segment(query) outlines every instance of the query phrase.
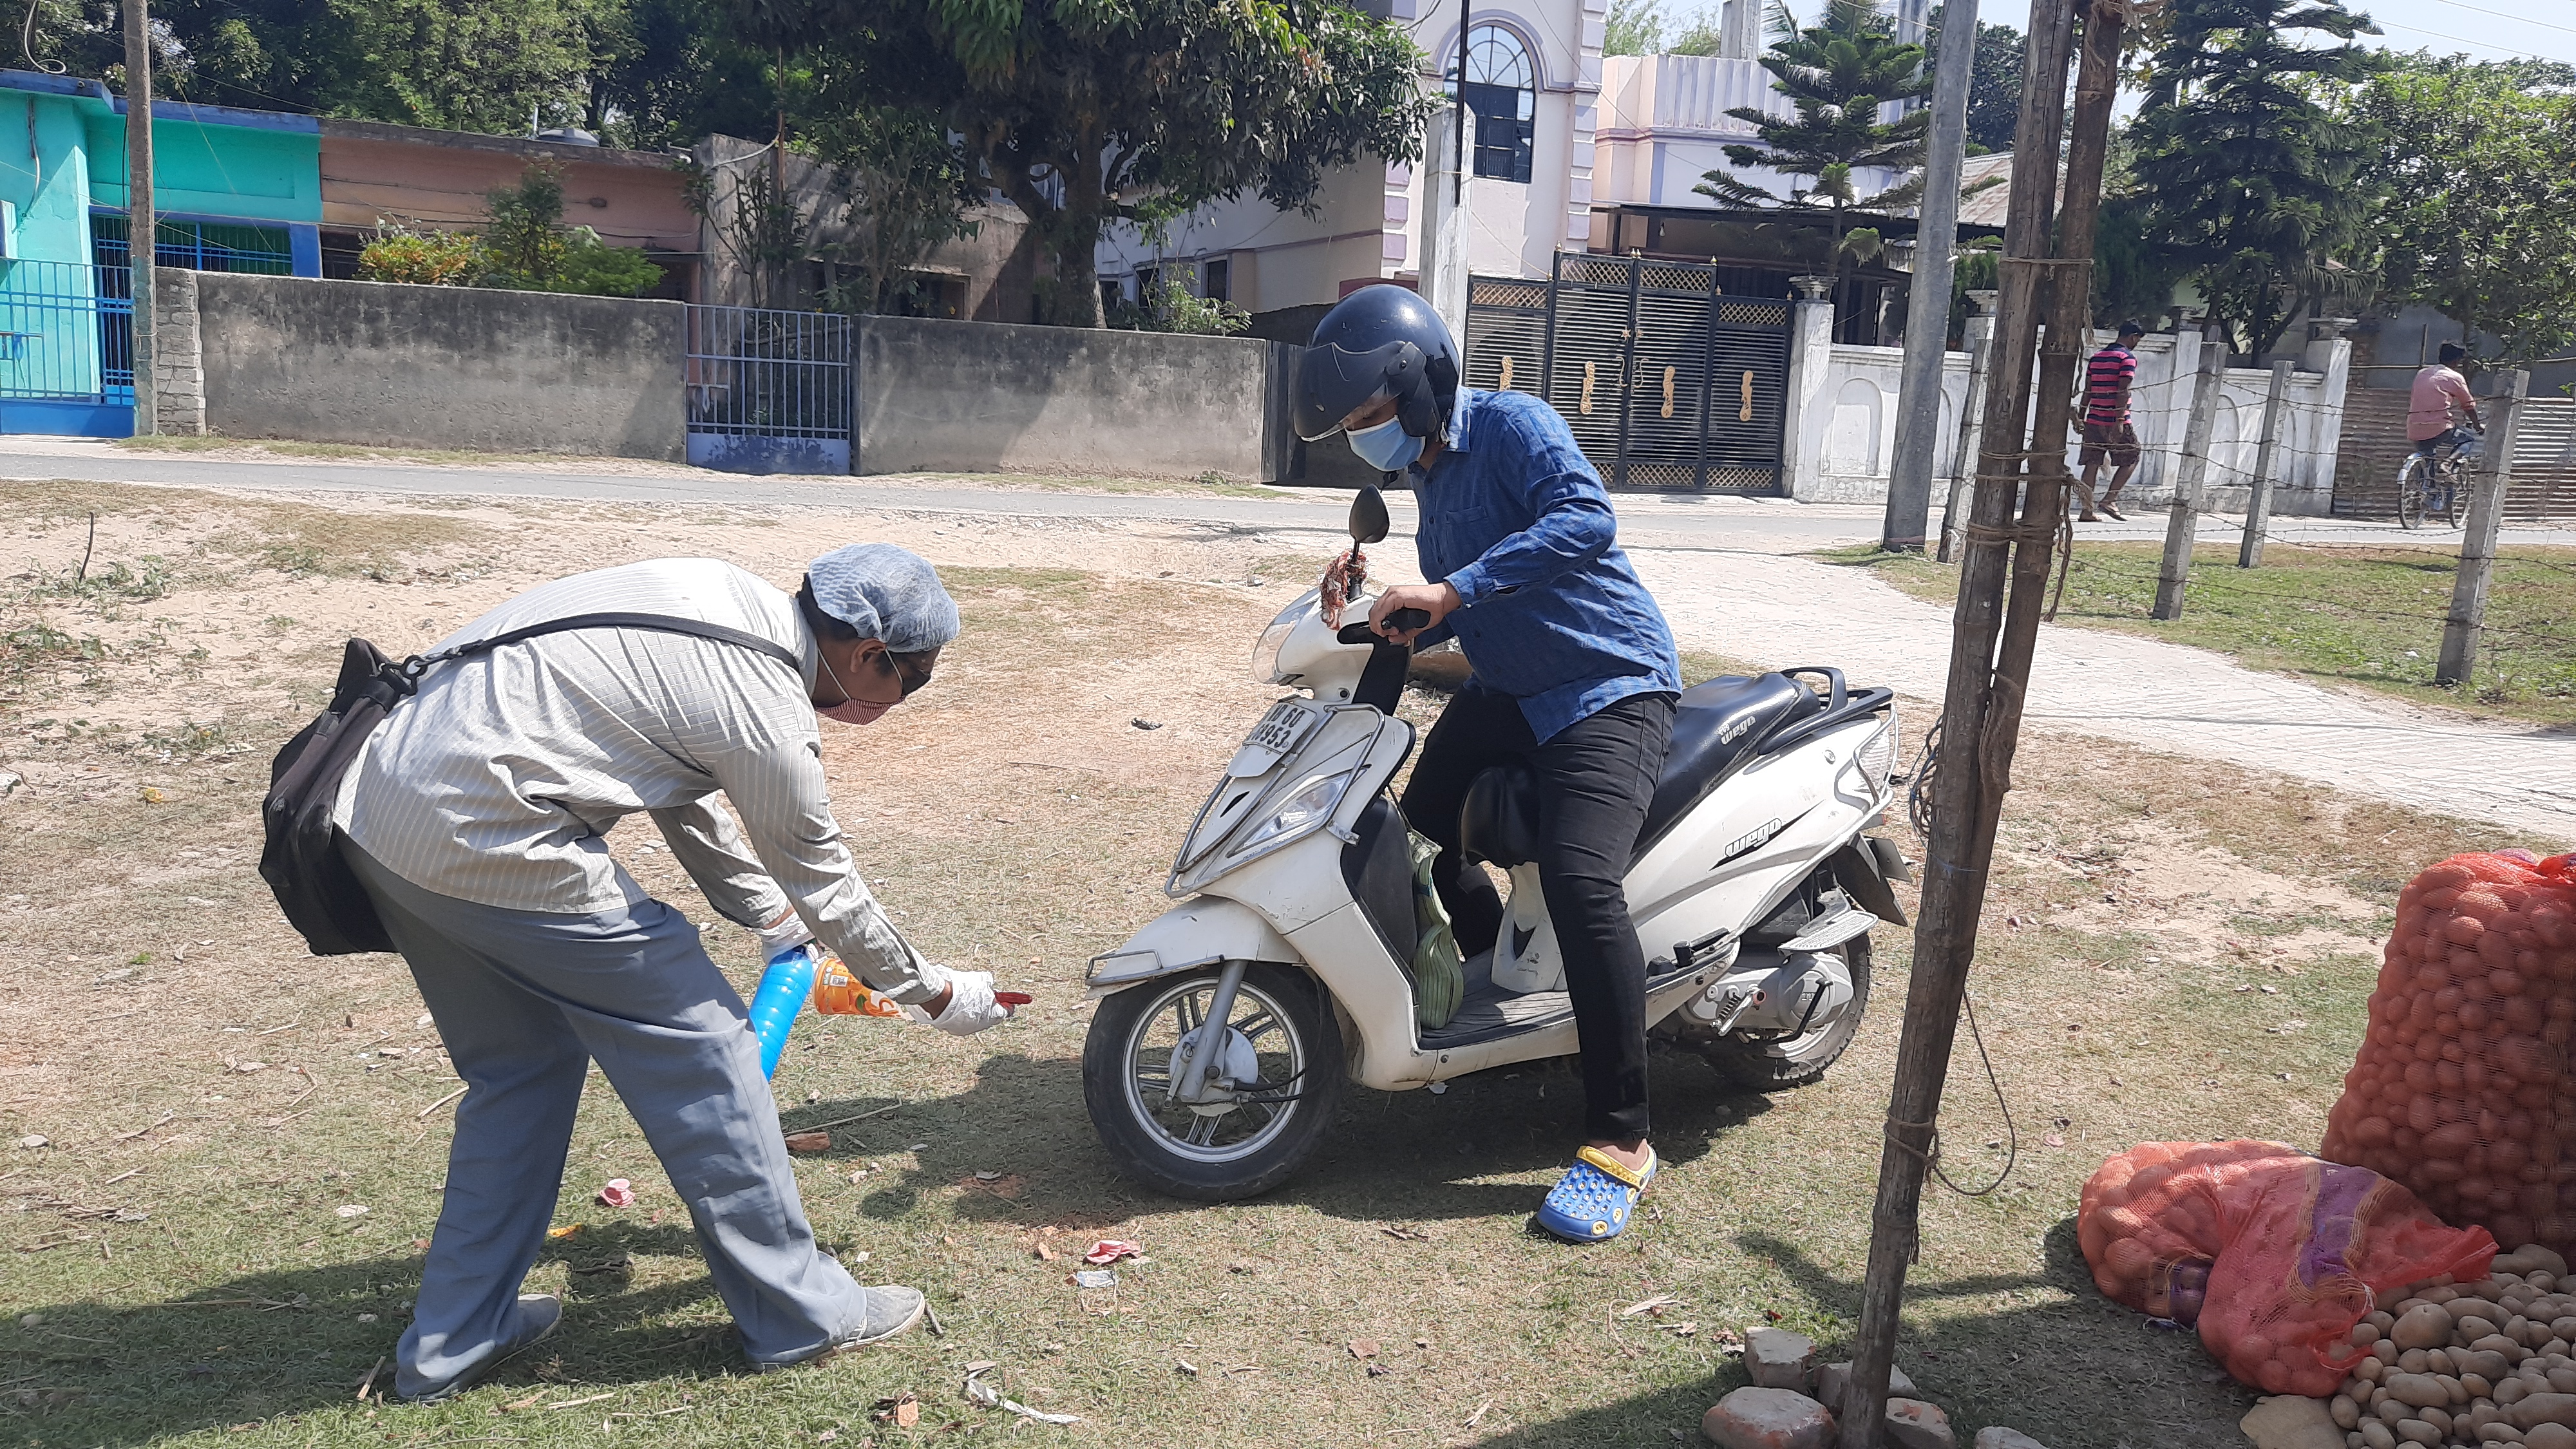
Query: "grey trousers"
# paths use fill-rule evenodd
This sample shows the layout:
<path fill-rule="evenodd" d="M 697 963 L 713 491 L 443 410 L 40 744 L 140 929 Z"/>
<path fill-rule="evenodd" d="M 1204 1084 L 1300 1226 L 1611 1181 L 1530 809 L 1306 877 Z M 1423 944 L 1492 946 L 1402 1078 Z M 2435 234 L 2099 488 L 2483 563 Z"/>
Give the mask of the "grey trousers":
<path fill-rule="evenodd" d="M 396 875 L 343 838 L 341 845 L 407 962 L 468 1092 L 458 1104 L 443 1207 L 428 1250 L 414 1316 L 397 1349 L 397 1391 L 407 1395 L 433 1388 L 509 1349 L 518 1329 L 517 1294 L 540 1249 L 557 1201 L 588 1062 L 595 1059 L 640 1126 L 689 1212 L 712 1277 L 755 1364 L 780 1364 L 815 1355 L 865 1322 L 865 1291 L 816 1244 L 802 1210 L 772 1098 L 741 999 L 702 949 L 696 927 L 661 902 L 600 914 L 550 914 L 494 908 L 428 892 Z"/>

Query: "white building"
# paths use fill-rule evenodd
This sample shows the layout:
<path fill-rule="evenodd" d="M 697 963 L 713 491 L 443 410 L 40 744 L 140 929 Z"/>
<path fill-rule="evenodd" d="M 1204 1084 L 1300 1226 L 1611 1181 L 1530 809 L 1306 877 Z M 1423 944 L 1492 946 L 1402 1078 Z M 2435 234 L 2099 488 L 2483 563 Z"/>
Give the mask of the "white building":
<path fill-rule="evenodd" d="M 1754 139 L 1754 126 L 1726 112 L 1747 106 L 1786 116 L 1792 109 L 1759 65 L 1755 0 L 1727 0 L 1725 55 L 1602 56 L 1607 0 L 1368 0 L 1367 9 L 1407 27 L 1428 58 L 1419 78 L 1426 93 L 1446 95 L 1457 65 L 1461 20 L 1467 24 L 1466 100 L 1473 111 L 1468 268 L 1479 275 L 1545 277 L 1558 251 L 1619 251 L 1607 214 L 1622 205 L 1716 209 L 1717 203 L 1692 191 L 1706 171 L 1726 164 L 1721 147 Z M 1192 289 L 1262 313 L 1328 304 L 1379 280 L 1417 285 L 1423 252 L 1424 168 L 1370 162 L 1327 177 L 1315 218 L 1276 210 L 1255 196 L 1202 208 L 1170 226 L 1159 247 L 1131 226 L 1112 229 L 1096 252 L 1104 290 L 1130 299 L 1163 268 L 1184 267 Z M 1760 170 L 1738 174 L 1785 197 L 1793 179 Z M 1880 174 L 1854 178 L 1865 196 L 1892 179 Z"/>

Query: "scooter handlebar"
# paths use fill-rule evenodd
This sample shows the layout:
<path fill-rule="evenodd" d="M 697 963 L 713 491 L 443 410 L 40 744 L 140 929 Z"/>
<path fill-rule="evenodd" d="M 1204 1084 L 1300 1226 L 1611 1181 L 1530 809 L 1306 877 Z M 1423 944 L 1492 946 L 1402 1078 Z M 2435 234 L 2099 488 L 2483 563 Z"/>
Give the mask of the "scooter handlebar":
<path fill-rule="evenodd" d="M 1337 642 L 1349 645 L 1363 644 L 1390 645 L 1390 641 L 1380 634 L 1365 620 L 1343 625 L 1337 632 Z M 1412 631 L 1427 627 L 1431 623 L 1428 611 L 1415 608 L 1395 610 L 1386 617 L 1386 624 L 1397 631 Z"/>

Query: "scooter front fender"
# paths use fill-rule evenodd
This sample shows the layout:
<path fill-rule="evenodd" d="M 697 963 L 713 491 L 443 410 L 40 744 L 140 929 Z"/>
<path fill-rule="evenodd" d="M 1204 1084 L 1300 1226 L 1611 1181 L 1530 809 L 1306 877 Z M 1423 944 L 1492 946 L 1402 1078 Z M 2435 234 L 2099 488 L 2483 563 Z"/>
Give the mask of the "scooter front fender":
<path fill-rule="evenodd" d="M 1087 999 L 1096 1000 L 1151 980 L 1224 961 L 1239 960 L 1302 965 L 1305 957 L 1256 910 L 1227 898 L 1201 894 L 1173 908 L 1140 930 L 1122 947 L 1092 959 L 1086 973 Z"/>

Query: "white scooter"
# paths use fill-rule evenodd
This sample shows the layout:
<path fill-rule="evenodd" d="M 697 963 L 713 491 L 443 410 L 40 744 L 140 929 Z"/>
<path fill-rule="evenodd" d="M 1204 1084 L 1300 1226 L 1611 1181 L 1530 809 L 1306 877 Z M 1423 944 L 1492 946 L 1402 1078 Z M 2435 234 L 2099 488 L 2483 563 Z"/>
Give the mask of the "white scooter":
<path fill-rule="evenodd" d="M 1084 1096 L 1097 1132 L 1129 1176 L 1173 1197 L 1222 1202 L 1259 1194 L 1293 1175 L 1331 1122 L 1344 1080 L 1396 1091 L 1577 1051 L 1576 1027 L 1533 861 L 1537 803 L 1525 773 L 1491 769 L 1472 785 L 1461 822 L 1466 853 L 1510 872 L 1507 920 L 1494 950 L 1469 959 L 1461 1007 L 1438 1029 L 1420 1028 L 1412 976 L 1418 925 L 1409 832 L 1388 787 L 1415 744 L 1415 729 L 1395 715 L 1412 652 L 1369 631 L 1366 599 L 1354 599 L 1339 631 L 1326 627 L 1318 591 L 1309 591 L 1270 622 L 1253 654 L 1256 677 L 1293 688 L 1254 727 L 1189 829 L 1164 890 L 1182 903 L 1088 966 L 1086 981 L 1098 1006 L 1084 1047 Z M 1670 751 L 1625 883 L 1632 916 L 1649 961 L 1646 1012 L 1651 1031 L 1702 1051 L 1733 1080 L 1760 1091 L 1815 1082 L 1852 1041 L 1869 998 L 1869 929 L 1904 919 L 1887 881 L 1912 877 L 1894 844 L 1862 833 L 1884 817 L 1899 749 L 1891 690 L 1848 690 L 1839 670 L 1805 668 L 1707 681 L 1681 694 Z M 1384 500 L 1370 489 L 1353 503 L 1351 535 L 1363 544 L 1386 536 Z"/>

